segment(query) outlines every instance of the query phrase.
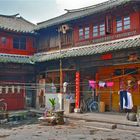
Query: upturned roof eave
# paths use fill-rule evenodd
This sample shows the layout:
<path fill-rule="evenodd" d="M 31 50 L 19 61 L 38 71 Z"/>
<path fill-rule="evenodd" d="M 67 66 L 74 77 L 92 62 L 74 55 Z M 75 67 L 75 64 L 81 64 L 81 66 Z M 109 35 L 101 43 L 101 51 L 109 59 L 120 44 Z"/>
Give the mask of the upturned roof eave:
<path fill-rule="evenodd" d="M 41 23 L 38 23 L 34 30 L 37 31 L 47 28 L 52 27 L 50 26 L 55 26 L 61 24 L 75 20 L 86 17 L 87 16 L 88 16 L 99 13 L 100 12 L 107 11 L 105 10 L 111 9 L 115 7 L 126 3 L 130 1 L 133 1 L 131 0 L 126 0 L 124 1 L 119 2 L 121 3 L 108 7 L 110 6 L 106 7 L 102 8 L 103 9 L 98 9 L 94 11 L 88 13 L 82 14 L 84 15 L 79 15 L 71 17 L 67 19 L 67 18 L 63 20 L 57 21 L 52 22 L 54 23 L 48 23 L 47 25 L 47 22 L 50 22 L 52 20 L 56 20 L 60 18 L 63 18 L 63 16 L 66 16 L 71 13 L 72 14 L 76 12 L 68 12 L 55 18 L 53 18 L 49 20 L 45 21 Z M 117 0 L 114 1 L 116 2 Z M 80 12 L 79 10 L 78 12 Z M 45 25 L 43 25 L 44 23 Z M 46 21 L 46 24 L 45 23 Z"/>
<path fill-rule="evenodd" d="M 135 35 L 137 36 L 130 37 L 123 39 L 114 40 L 106 42 L 105 42 L 94 44 L 83 46 L 78 47 L 74 48 L 65 49 L 61 50 L 61 55 L 59 50 L 51 52 L 41 53 L 36 53 L 33 57 L 33 61 L 34 59 L 35 63 L 44 62 L 53 60 L 57 60 L 67 58 L 79 57 L 86 56 L 94 55 L 99 54 L 103 54 L 103 53 L 126 49 L 136 48 L 140 47 L 140 35 Z"/>
<path fill-rule="evenodd" d="M 6 31 L 14 32 L 19 33 L 31 34 L 35 34 L 37 33 L 33 30 L 30 31 L 20 30 L 13 29 L 1 26 L 0 25 L 0 29 Z"/>

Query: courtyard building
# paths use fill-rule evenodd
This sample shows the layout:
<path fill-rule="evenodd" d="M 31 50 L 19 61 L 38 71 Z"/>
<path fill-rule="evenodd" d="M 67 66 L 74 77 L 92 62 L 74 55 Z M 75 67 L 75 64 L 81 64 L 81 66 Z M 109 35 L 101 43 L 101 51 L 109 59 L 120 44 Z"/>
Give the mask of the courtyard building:
<path fill-rule="evenodd" d="M 34 25 L 24 19 L 18 15 L 7 16 L 1 15 L 0 18 L 0 43 L 0 65 L 1 69 L 0 78 L 0 98 L 4 98 L 8 105 L 8 110 L 23 109 L 27 107 L 43 108 L 49 106 L 48 98 L 56 98 L 57 104 L 56 109 L 64 109 L 66 100 L 65 99 L 70 97 L 74 106 L 72 110 L 78 112 L 80 111 L 81 100 L 86 100 L 90 98 L 99 103 L 103 102 L 105 111 L 109 111 L 122 112 L 121 104 L 120 91 L 126 91 L 132 94 L 133 107 L 131 109 L 135 111 L 140 105 L 140 26 L 140 2 L 131 0 L 111 0 L 99 4 L 83 8 L 71 10 L 66 10 L 66 13 L 58 17 Z"/>

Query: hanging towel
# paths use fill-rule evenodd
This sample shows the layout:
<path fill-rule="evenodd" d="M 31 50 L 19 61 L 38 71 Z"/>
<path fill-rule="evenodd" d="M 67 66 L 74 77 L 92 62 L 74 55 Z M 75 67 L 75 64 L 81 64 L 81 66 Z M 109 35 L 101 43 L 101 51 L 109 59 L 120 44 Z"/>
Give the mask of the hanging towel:
<path fill-rule="evenodd" d="M 127 102 L 128 102 L 126 106 L 126 101 L 123 97 L 123 108 L 126 109 L 132 109 L 133 107 L 133 103 L 132 96 L 130 92 L 127 92 Z"/>
<path fill-rule="evenodd" d="M 108 82 L 106 83 L 107 87 L 113 87 L 114 86 L 114 82 Z"/>
<path fill-rule="evenodd" d="M 119 90 L 120 100 L 120 109 L 123 110 L 124 108 L 124 106 L 128 106 L 128 100 L 127 95 L 127 91 L 123 90 L 121 90 L 120 92 Z M 125 102 L 124 103 L 124 101 L 125 101 Z"/>
<path fill-rule="evenodd" d="M 105 87 L 106 83 L 102 81 L 99 81 L 99 87 Z"/>
<path fill-rule="evenodd" d="M 89 86 L 93 89 L 95 89 L 96 85 L 96 81 L 92 80 L 89 80 Z"/>

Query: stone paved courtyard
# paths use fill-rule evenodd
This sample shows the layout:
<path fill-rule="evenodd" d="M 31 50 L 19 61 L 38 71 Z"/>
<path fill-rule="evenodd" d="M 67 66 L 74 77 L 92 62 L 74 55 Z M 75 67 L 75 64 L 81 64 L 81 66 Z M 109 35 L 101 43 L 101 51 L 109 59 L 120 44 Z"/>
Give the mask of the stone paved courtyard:
<path fill-rule="evenodd" d="M 89 123 L 82 121 L 69 120 L 66 125 L 48 126 L 39 123 L 31 124 L 26 124 L 14 127 L 12 127 L 0 128 L 0 140 L 139 140 L 140 138 L 140 133 L 138 132 L 127 130 L 112 129 L 102 128 L 95 127 L 90 125 L 90 127 L 89 128 Z"/>

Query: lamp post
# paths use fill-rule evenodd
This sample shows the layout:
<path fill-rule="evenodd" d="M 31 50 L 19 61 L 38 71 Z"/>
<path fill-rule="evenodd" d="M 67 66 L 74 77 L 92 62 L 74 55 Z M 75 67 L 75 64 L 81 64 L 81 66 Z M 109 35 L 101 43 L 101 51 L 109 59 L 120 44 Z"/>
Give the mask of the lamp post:
<path fill-rule="evenodd" d="M 62 88 L 63 82 L 63 75 L 62 64 L 62 60 L 61 56 L 62 58 L 61 53 L 61 33 L 60 28 L 58 33 L 59 35 L 59 39 L 58 37 L 59 41 L 59 54 L 60 52 L 59 56 L 60 54 L 59 65 L 59 73 L 60 77 L 59 77 L 60 91 L 60 98 L 61 96 L 60 101 L 60 108 L 62 111 L 63 107 L 63 94 L 62 96 L 63 92 L 62 94 L 63 90 L 63 86 Z"/>
<path fill-rule="evenodd" d="M 62 47 L 61 40 L 61 33 L 64 34 L 66 34 L 67 30 L 69 30 L 69 26 L 66 24 L 61 26 L 60 26 L 58 30 L 58 34 L 59 38 L 58 36 L 59 42 L 59 50 L 60 54 L 59 65 L 60 79 L 60 84 L 59 82 L 60 86 L 60 92 L 61 96 L 60 103 L 60 108 L 62 111 L 63 107 L 63 76 L 62 61 L 62 55 L 61 51 Z"/>

